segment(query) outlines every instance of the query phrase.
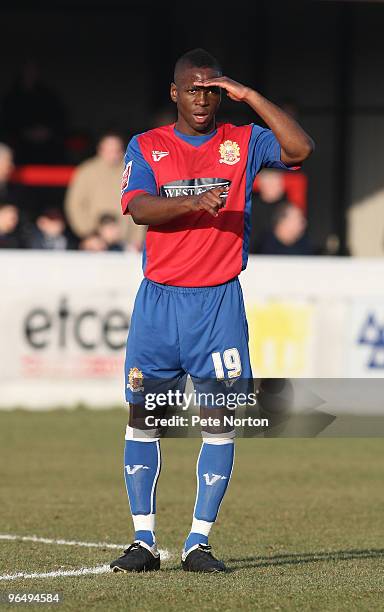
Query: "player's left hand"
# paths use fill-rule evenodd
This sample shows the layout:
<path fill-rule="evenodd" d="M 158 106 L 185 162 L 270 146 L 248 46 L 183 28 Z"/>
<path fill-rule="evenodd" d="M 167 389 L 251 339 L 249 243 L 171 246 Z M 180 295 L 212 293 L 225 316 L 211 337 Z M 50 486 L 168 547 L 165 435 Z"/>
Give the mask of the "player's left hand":
<path fill-rule="evenodd" d="M 195 86 L 206 87 L 219 87 L 226 90 L 228 97 L 237 102 L 244 101 L 249 93 L 250 88 L 243 85 L 225 76 L 221 76 L 216 78 L 200 81 L 193 82 Z"/>

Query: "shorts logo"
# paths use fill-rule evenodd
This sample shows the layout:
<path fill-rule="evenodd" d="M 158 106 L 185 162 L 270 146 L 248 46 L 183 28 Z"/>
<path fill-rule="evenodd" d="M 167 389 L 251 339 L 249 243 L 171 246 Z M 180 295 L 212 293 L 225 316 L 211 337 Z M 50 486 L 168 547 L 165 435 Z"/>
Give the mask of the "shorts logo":
<path fill-rule="evenodd" d="M 144 391 L 143 380 L 144 379 L 143 374 L 138 368 L 135 367 L 130 369 L 129 373 L 128 380 L 129 381 L 127 387 L 129 389 L 133 392 L 142 392 Z"/>
<path fill-rule="evenodd" d="M 152 151 L 152 157 L 155 162 L 157 162 L 161 160 L 164 157 L 169 155 L 169 152 L 167 151 Z"/>
<path fill-rule="evenodd" d="M 133 160 L 129 162 L 128 162 L 125 167 L 122 178 L 121 189 L 121 193 L 123 194 L 128 185 L 131 173 Z"/>
<path fill-rule="evenodd" d="M 240 159 L 240 149 L 239 145 L 235 142 L 230 140 L 226 140 L 225 142 L 220 145 L 219 149 L 221 160 L 220 158 L 219 163 L 223 163 L 228 165 L 232 165 L 237 164 Z"/>

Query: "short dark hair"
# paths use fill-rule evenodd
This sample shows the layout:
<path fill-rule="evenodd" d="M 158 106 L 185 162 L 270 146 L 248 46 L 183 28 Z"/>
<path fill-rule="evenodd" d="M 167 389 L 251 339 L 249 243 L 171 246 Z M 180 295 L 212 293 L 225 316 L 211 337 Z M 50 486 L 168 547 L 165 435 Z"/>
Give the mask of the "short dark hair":
<path fill-rule="evenodd" d="M 176 82 L 179 72 L 183 69 L 187 67 L 207 68 L 211 68 L 215 70 L 221 74 L 222 70 L 221 65 L 215 57 L 205 50 L 201 48 L 197 48 L 187 52 L 180 56 L 176 62 L 174 72 L 174 81 Z"/>
<path fill-rule="evenodd" d="M 290 211 L 298 207 L 288 200 L 284 200 L 275 205 L 275 209 L 272 218 L 272 225 L 274 229 L 283 219 L 285 219 Z"/>
<path fill-rule="evenodd" d="M 43 217 L 47 218 L 51 220 L 55 220 L 65 221 L 64 215 L 62 211 L 60 209 L 53 207 L 48 207 L 43 210 L 38 216 L 39 218 Z"/>
<path fill-rule="evenodd" d="M 121 132 L 118 130 L 110 129 L 112 130 L 107 130 L 100 133 L 97 137 L 97 146 L 105 139 L 110 137 L 115 138 L 121 140 L 123 147 L 125 143 L 125 139 Z"/>
<path fill-rule="evenodd" d="M 110 213 L 105 213 L 101 215 L 100 215 L 98 219 L 98 226 L 102 226 L 113 223 L 118 223 L 118 217 Z"/>

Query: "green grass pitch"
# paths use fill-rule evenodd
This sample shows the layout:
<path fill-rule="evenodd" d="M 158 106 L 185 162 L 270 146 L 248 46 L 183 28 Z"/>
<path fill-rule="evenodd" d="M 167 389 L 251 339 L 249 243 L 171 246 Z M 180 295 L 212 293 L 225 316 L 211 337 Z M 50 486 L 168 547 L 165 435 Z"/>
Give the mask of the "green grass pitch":
<path fill-rule="evenodd" d="M 190 525 L 195 493 L 195 466 L 200 440 L 167 439 L 162 442 L 163 467 L 159 482 L 157 532 L 159 547 L 171 553 L 160 572 L 139 575 L 113 574 L 20 579 L 0 582 L 0 592 L 61 592 L 64 598 L 59 606 L 40 605 L 38 609 L 81 610 L 222 610 L 346 610 L 384 610 L 384 445 L 382 439 L 240 439 L 237 444 L 234 474 L 211 538 L 214 552 L 226 562 L 231 571 L 225 575 L 199 575 L 183 573 L 179 564 L 180 550 Z M 126 416 L 124 410 L 106 411 L 55 411 L 46 413 L 0 412 L 0 472 L 1 484 L 0 533 L 94 542 L 129 543 L 133 536 L 122 472 L 123 440 Z M 0 540 L 0 575 L 68 570 L 102 565 L 119 555 L 119 550 Z"/>

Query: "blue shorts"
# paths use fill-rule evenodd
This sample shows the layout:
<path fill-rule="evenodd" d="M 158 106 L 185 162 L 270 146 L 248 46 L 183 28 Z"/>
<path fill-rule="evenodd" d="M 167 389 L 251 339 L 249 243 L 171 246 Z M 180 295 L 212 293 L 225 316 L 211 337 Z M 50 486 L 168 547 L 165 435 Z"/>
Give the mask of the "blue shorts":
<path fill-rule="evenodd" d="M 248 345 L 248 329 L 241 286 L 237 277 L 224 284 L 211 287 L 188 288 L 164 285 L 144 279 L 137 294 L 133 311 L 127 344 L 125 368 L 126 400 L 137 404 L 141 399 L 145 381 L 164 381 L 162 390 L 179 388 L 184 389 L 187 373 L 191 376 L 195 390 L 203 390 L 216 385 L 223 389 L 223 384 L 232 389 L 242 381 L 252 379 L 252 375 Z"/>

